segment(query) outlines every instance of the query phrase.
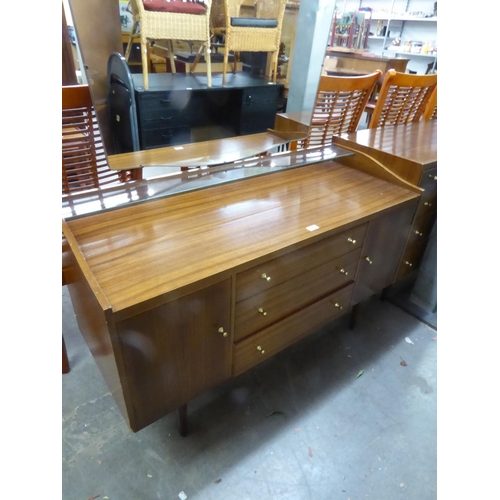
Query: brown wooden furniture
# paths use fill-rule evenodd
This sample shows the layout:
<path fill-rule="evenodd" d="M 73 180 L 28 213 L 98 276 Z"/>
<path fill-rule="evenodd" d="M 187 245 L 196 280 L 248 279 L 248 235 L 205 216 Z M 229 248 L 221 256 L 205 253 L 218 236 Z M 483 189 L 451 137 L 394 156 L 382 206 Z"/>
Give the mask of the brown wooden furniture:
<path fill-rule="evenodd" d="M 398 267 L 397 276 L 398 280 L 418 269 L 425 250 L 430 233 L 437 216 L 437 120 L 427 120 L 400 125 L 364 130 L 334 138 L 334 143 L 340 146 L 354 150 L 363 155 L 368 155 L 377 160 L 401 178 L 417 186 L 421 187 L 424 191 L 421 198 L 411 227 L 410 236 L 405 247 L 404 255 Z M 344 163 L 361 161 L 354 156 L 340 160 Z"/>
<path fill-rule="evenodd" d="M 62 193 L 66 194 L 123 182 L 141 178 L 141 169 L 132 171 L 125 170 L 118 172 L 111 170 L 108 166 L 99 128 L 95 114 L 91 95 L 87 85 L 62 86 Z"/>
<path fill-rule="evenodd" d="M 399 73 L 391 69 L 385 75 L 369 124 L 369 128 L 376 128 L 388 125 L 394 125 L 417 121 L 421 119 L 430 98 L 437 85 L 437 74 L 419 75 L 413 74 Z"/>
<path fill-rule="evenodd" d="M 437 119 L 437 85 L 436 87 L 431 95 L 431 96 L 424 112 L 422 119 L 425 120 L 433 119 Z"/>
<path fill-rule="evenodd" d="M 125 58 L 128 60 L 134 39 L 140 37 L 142 61 L 143 84 L 145 89 L 149 89 L 148 66 L 148 45 L 150 41 L 163 40 L 167 42 L 167 51 L 169 56 L 171 72 L 175 73 L 175 61 L 172 40 L 185 40 L 201 42 L 197 58 L 193 66 L 193 71 L 204 50 L 207 73 L 207 86 L 211 87 L 210 44 L 210 14 L 211 2 L 206 7 L 202 13 L 188 13 L 189 10 L 174 12 L 146 10 L 143 0 L 131 0 L 130 4 L 133 12 L 133 24 Z M 182 2 L 173 1 L 182 6 Z M 192 6 L 185 4 L 186 8 Z M 194 4 L 200 7 L 202 4 Z"/>
<path fill-rule="evenodd" d="M 182 433 L 186 432 L 187 418 L 186 403 L 233 376 L 241 374 L 348 311 L 353 304 L 393 283 L 421 191 L 368 157 L 350 167 L 324 158 L 320 147 L 313 154 L 307 150 L 280 154 L 205 171 L 186 172 L 175 177 L 138 182 L 128 187 L 131 202 L 121 207 L 63 220 L 63 230 L 71 249 L 70 295 L 81 330 L 131 430 L 137 431 L 178 408 Z M 178 187 L 186 182 L 186 191 L 168 197 Z M 210 187 L 202 188 L 203 181 L 214 182 Z M 276 169 L 279 162 L 292 168 Z"/>
<path fill-rule="evenodd" d="M 321 76 L 320 79 L 310 120 L 307 130 L 307 134 L 304 139 L 292 143 L 292 148 L 303 149 L 314 147 L 331 145 L 333 136 L 356 131 L 363 112 L 375 85 L 382 75 L 382 71 L 378 70 L 368 75 L 349 77 Z M 281 131 L 286 138 L 286 132 Z"/>
<path fill-rule="evenodd" d="M 326 51 L 325 66 L 325 70 L 333 74 L 337 71 L 347 70 L 353 72 L 365 74 L 380 70 L 384 74 L 391 69 L 404 73 L 406 70 L 409 59 L 407 58 L 376 56 L 369 53 L 365 53 L 358 51 L 340 50 L 334 47 L 328 47 Z M 332 59 L 336 62 L 332 64 L 330 62 Z"/>
<path fill-rule="evenodd" d="M 271 64 L 266 75 L 269 79 L 272 75 L 273 84 L 277 79 L 277 65 L 283 19 L 287 0 L 258 0 L 254 2 L 255 12 L 253 17 L 247 17 L 241 13 L 242 5 L 246 0 L 213 0 L 213 12 L 211 20 L 211 26 L 214 36 L 224 36 L 224 52 L 223 75 L 222 82 L 225 86 L 229 52 L 234 51 L 234 62 L 237 63 L 237 52 L 267 52 L 272 54 Z M 233 73 L 236 68 L 233 63 Z"/>

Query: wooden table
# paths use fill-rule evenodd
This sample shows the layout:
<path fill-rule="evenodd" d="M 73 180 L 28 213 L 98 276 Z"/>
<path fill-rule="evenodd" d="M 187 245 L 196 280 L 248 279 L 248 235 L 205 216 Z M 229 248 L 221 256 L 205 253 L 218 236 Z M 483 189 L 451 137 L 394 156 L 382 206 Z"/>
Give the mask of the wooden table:
<path fill-rule="evenodd" d="M 345 152 L 335 147 L 322 150 L 339 161 L 325 160 L 320 150 L 285 153 L 250 162 L 179 175 L 175 178 L 144 181 L 109 189 L 121 195 L 121 206 L 63 220 L 63 230 L 69 245 L 70 270 L 68 287 L 80 329 L 118 405 L 132 430 L 136 432 L 177 408 L 183 435 L 187 430 L 187 403 L 197 396 L 269 358 L 350 310 L 352 306 L 393 283 L 421 192 L 371 159 L 348 166 L 339 163 Z M 186 191 L 171 196 L 177 179 L 179 187 L 186 181 Z M 163 195 L 156 188 L 160 182 L 170 182 Z M 281 162 L 292 166 L 276 170 Z M 104 192 L 95 194 L 103 202 Z"/>
<path fill-rule="evenodd" d="M 397 57 L 371 56 L 363 55 L 353 52 L 335 50 L 335 47 L 326 48 L 326 53 L 325 66 L 327 71 L 331 71 L 346 70 L 358 74 L 365 74 L 372 73 L 378 69 L 384 74 L 391 68 L 399 72 L 405 72 L 408 63 L 410 59 Z M 335 68 L 328 69 L 328 65 L 326 59 L 331 58 L 337 59 Z"/>

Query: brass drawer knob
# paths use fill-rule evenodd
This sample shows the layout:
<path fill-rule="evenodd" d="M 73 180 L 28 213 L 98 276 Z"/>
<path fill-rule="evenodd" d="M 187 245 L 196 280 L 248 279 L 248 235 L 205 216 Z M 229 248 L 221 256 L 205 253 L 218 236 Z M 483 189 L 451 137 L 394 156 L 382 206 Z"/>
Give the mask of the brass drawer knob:
<path fill-rule="evenodd" d="M 339 272 L 347 276 L 348 275 L 348 271 L 346 271 L 343 267 Z"/>
<path fill-rule="evenodd" d="M 262 309 L 264 308 L 260 308 L 259 307 L 258 312 L 264 316 L 268 315 L 267 314 L 267 312 Z"/>
<path fill-rule="evenodd" d="M 432 204 L 428 202 L 424 202 L 425 207 L 426 206 L 430 206 L 428 207 L 432 206 Z"/>
<path fill-rule="evenodd" d="M 343 309 L 343 305 L 342 307 L 338 302 L 334 304 L 335 306 L 336 307 L 341 310 Z"/>
<path fill-rule="evenodd" d="M 370 265 L 374 263 L 373 262 L 369 257 L 370 256 L 366 256 L 365 259 Z"/>
<path fill-rule="evenodd" d="M 423 233 L 418 231 L 419 230 L 415 230 L 415 234 L 420 235 L 418 236 L 423 236 Z"/>
<path fill-rule="evenodd" d="M 403 262 L 410 267 L 412 267 L 413 264 L 408 261 Z"/>
<path fill-rule="evenodd" d="M 222 334 L 223 337 L 227 337 L 228 335 L 228 334 L 224 329 L 223 327 L 219 327 L 218 330 L 218 332 Z"/>
<path fill-rule="evenodd" d="M 265 354 L 265 350 L 259 345 L 257 346 L 257 350 L 261 352 L 261 354 Z"/>
<path fill-rule="evenodd" d="M 350 236 L 347 240 L 349 242 L 353 244 L 356 244 L 356 240 L 351 238 Z"/>
<path fill-rule="evenodd" d="M 269 282 L 271 279 L 271 278 L 269 275 L 268 277 L 266 273 L 263 273 L 261 276 L 262 279 L 264 279 Z"/>
<path fill-rule="evenodd" d="M 429 178 L 433 178 L 436 182 L 437 180 L 437 176 L 438 175 L 434 176 L 430 174 L 429 173 Z"/>

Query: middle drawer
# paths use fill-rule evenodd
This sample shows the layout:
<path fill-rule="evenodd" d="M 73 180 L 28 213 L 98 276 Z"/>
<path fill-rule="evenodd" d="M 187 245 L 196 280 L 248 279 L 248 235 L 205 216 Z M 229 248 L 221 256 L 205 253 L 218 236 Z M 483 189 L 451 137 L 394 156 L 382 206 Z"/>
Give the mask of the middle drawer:
<path fill-rule="evenodd" d="M 315 301 L 327 294 L 354 281 L 362 248 L 359 248 L 328 262 L 320 265 L 306 272 L 241 301 L 236 303 L 235 316 L 234 342 L 237 342 Z"/>

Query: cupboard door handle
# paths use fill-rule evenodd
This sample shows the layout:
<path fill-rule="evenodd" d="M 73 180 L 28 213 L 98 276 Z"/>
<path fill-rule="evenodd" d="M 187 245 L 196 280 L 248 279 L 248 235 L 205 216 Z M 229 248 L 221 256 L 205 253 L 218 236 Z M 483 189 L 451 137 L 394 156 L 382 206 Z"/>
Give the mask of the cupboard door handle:
<path fill-rule="evenodd" d="M 170 104 L 170 100 L 168 99 L 160 99 L 159 103 L 160 102 L 162 104 Z"/>
<path fill-rule="evenodd" d="M 429 173 L 429 178 L 433 178 L 436 182 L 437 180 L 437 176 L 438 175 L 434 176 L 430 174 Z"/>
<path fill-rule="evenodd" d="M 424 202 L 425 207 L 426 206 L 430 206 L 428 207 L 432 206 L 431 203 L 427 202 Z"/>
<path fill-rule="evenodd" d="M 415 234 L 420 235 L 418 236 L 423 236 L 423 233 L 418 231 L 419 230 L 415 230 Z"/>
<path fill-rule="evenodd" d="M 268 277 L 266 273 L 263 273 L 261 276 L 262 279 L 264 279 L 269 282 L 271 279 L 271 278 L 269 275 Z"/>
<path fill-rule="evenodd" d="M 403 262 L 410 267 L 412 267 L 413 264 L 408 261 Z"/>
<path fill-rule="evenodd" d="M 365 259 L 370 265 L 374 263 L 373 262 L 369 257 L 370 256 L 366 256 Z"/>
<path fill-rule="evenodd" d="M 262 309 L 264 308 L 259 308 L 258 311 L 260 313 L 264 316 L 268 315 L 267 314 L 267 312 Z"/>
<path fill-rule="evenodd" d="M 222 334 L 223 337 L 227 337 L 228 335 L 228 334 L 224 329 L 223 327 L 219 327 L 218 330 L 218 332 Z"/>
<path fill-rule="evenodd" d="M 347 276 L 348 275 L 348 271 L 346 271 L 343 267 L 339 272 Z"/>
<path fill-rule="evenodd" d="M 342 306 L 337 302 L 334 304 L 336 308 L 340 309 L 338 310 L 343 310 L 343 306 Z"/>
<path fill-rule="evenodd" d="M 256 348 L 257 350 L 261 352 L 261 354 L 265 354 L 265 351 L 259 344 Z"/>
<path fill-rule="evenodd" d="M 349 242 L 353 244 L 356 244 L 356 240 L 351 238 L 350 236 L 347 240 Z"/>

